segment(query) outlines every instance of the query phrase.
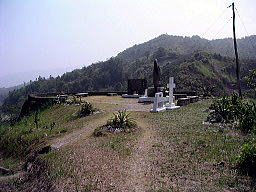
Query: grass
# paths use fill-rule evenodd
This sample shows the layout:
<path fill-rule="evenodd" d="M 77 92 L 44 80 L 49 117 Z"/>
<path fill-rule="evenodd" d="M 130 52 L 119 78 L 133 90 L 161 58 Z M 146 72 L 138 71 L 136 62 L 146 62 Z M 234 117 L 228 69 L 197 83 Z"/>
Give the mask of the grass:
<path fill-rule="evenodd" d="M 96 116 L 96 118 L 102 114 L 98 114 L 87 117 L 83 117 L 78 119 L 74 119 L 72 115 L 80 109 L 80 106 L 71 105 L 67 106 L 63 105 L 56 105 L 52 107 L 39 112 L 37 117 L 38 121 L 38 128 L 34 122 L 35 118 L 35 113 L 28 117 L 23 118 L 21 121 L 12 126 L 6 124 L 2 124 L 0 128 L 0 148 L 2 152 L 2 157 L 0 160 L 0 166 L 1 166 L 17 170 L 20 163 L 25 160 L 28 153 L 32 152 L 37 150 L 48 142 L 56 137 L 58 137 L 64 133 L 73 131 L 75 129 L 84 127 L 88 122 L 92 121 Z"/>
<path fill-rule="evenodd" d="M 131 144 L 127 144 L 135 140 L 136 136 L 136 134 L 135 132 L 125 133 L 121 132 L 119 133 L 110 135 L 106 138 L 102 139 L 101 143 L 100 144 L 101 147 L 109 148 L 113 150 L 114 151 L 119 152 L 117 153 L 123 156 L 131 156 L 132 154 L 132 148 Z M 138 131 L 137 132 L 138 134 Z"/>
<path fill-rule="evenodd" d="M 51 174 L 52 179 L 54 179 L 58 178 L 62 176 L 65 176 L 69 174 L 69 171 L 65 168 L 67 165 L 67 161 L 64 160 L 66 159 L 62 156 L 56 151 L 50 151 L 49 153 L 45 154 L 44 154 L 40 157 L 47 163 L 49 167 L 52 167 L 50 174 Z"/>
<path fill-rule="evenodd" d="M 211 100 L 204 100 L 181 108 L 177 110 L 160 113 L 135 112 L 134 114 L 137 118 L 144 117 L 154 128 L 155 133 L 159 139 L 152 144 L 152 152 L 149 154 L 143 154 L 152 157 L 152 165 L 156 166 L 156 175 L 159 174 L 161 178 L 155 179 L 152 187 L 152 191 L 218 191 L 235 189 L 239 191 L 247 191 L 253 189 L 253 182 L 250 177 L 239 175 L 235 166 L 236 162 L 236 158 L 240 151 L 241 147 L 246 141 L 245 137 L 241 134 L 239 130 L 227 128 L 220 132 L 220 127 L 204 125 L 201 123 L 207 119 L 208 113 L 206 109 L 210 106 Z M 95 142 L 97 146 L 94 150 L 101 148 L 105 151 L 113 151 L 123 158 L 133 156 L 133 146 L 137 143 L 136 139 L 139 139 L 141 132 L 137 132 L 130 133 L 121 133 L 109 135 L 102 137 L 95 138 L 90 142 Z M 59 175 L 61 179 L 66 177 L 61 176 L 63 164 L 65 164 L 66 174 L 71 178 L 75 177 L 77 171 L 73 170 L 69 172 L 74 164 L 74 160 L 68 160 L 64 154 L 73 154 L 74 149 L 70 148 L 61 152 L 60 157 L 67 159 L 63 162 L 59 158 L 54 160 L 55 164 L 53 167 L 57 168 L 55 175 Z M 92 179 L 97 172 L 91 170 L 85 174 L 91 174 Z M 88 182 L 87 186 L 94 188 L 94 183 Z M 154 188 L 154 185 L 163 187 Z M 102 156 L 102 161 L 107 161 Z M 252 137 L 249 134 L 248 141 Z"/>
<path fill-rule="evenodd" d="M 161 137 L 168 142 L 173 151 L 165 153 L 165 149 L 161 146 L 158 148 L 164 156 L 164 160 L 160 165 L 161 171 L 170 178 L 181 180 L 186 180 L 186 182 L 179 182 L 178 190 L 198 190 L 197 187 L 202 191 L 231 189 L 233 187 L 243 190 L 248 186 L 238 183 L 239 175 L 235 173 L 231 173 L 235 165 L 236 156 L 239 154 L 240 148 L 245 141 L 240 134 L 238 130 L 226 129 L 223 133 L 219 131 L 218 127 L 202 125 L 202 122 L 206 120 L 208 113 L 203 111 L 209 107 L 210 101 L 206 100 L 201 102 L 200 102 L 183 107 L 179 110 L 151 115 L 154 124 L 158 126 L 158 132 Z M 244 180 L 246 182 L 248 178 Z"/>
<path fill-rule="evenodd" d="M 38 113 L 34 113 L 27 117 L 24 117 L 22 120 L 11 126 L 6 126 L 1 128 L 0 147 L 4 152 L 8 156 L 23 156 L 34 148 L 36 144 L 42 143 L 46 140 L 53 136 L 59 135 L 59 134 L 67 132 L 68 128 L 65 124 L 69 121 L 69 117 L 75 112 L 77 107 L 69 107 L 61 105 L 56 105 L 52 107 L 39 112 Z M 35 119 L 37 119 L 37 124 L 35 123 Z"/>
<path fill-rule="evenodd" d="M 95 106 L 103 109 L 103 113 L 77 119 L 70 118 L 75 111 L 79 109 L 75 106 L 55 106 L 51 110 L 40 113 L 40 122 L 49 125 L 55 121 L 54 134 L 44 137 L 45 140 L 60 135 L 59 128 L 64 129 L 68 132 L 78 128 L 88 129 L 86 135 L 56 151 L 39 156 L 46 161 L 49 167 L 50 173 L 52 179 L 60 189 L 86 191 L 95 190 L 100 186 L 107 190 L 115 190 L 115 188 L 106 188 L 108 179 L 119 182 L 125 182 L 126 177 L 121 176 L 127 174 L 127 169 L 130 169 L 130 161 L 134 156 L 138 149 L 143 152 L 144 151 L 134 147 L 135 145 L 139 147 L 145 146 L 150 148 L 148 154 L 136 154 L 140 158 L 146 156 L 154 175 L 151 187 L 153 191 L 250 191 L 255 190 L 255 183 L 247 176 L 240 175 L 235 167 L 236 163 L 236 158 L 240 151 L 242 145 L 253 137 L 252 135 L 243 136 L 239 130 L 228 128 L 221 130 L 216 126 L 203 125 L 202 122 L 207 120 L 208 113 L 206 109 L 210 106 L 211 100 L 205 100 L 196 103 L 181 107 L 180 109 L 161 113 L 137 112 L 132 112 L 133 116 L 140 120 L 140 125 L 144 129 L 128 133 L 118 133 L 110 134 L 105 137 L 94 137 L 91 135 L 96 126 L 104 124 L 103 120 L 108 118 L 111 114 L 110 109 L 116 105 L 104 103 Z M 149 145 L 138 145 L 141 138 L 147 134 L 151 135 L 144 141 Z M 10 166 L 15 165 L 15 159 L 6 160 L 5 164 Z M 111 97 L 106 98 L 111 104 Z M 151 143 L 148 139 L 153 138 Z M 24 132 L 30 129 L 26 128 Z"/>
<path fill-rule="evenodd" d="M 9 169 L 14 173 L 16 172 L 20 164 L 20 159 L 13 157 L 2 157 L 0 160 L 0 167 L 3 167 Z M 1 177 L 1 172 L 0 175 Z"/>

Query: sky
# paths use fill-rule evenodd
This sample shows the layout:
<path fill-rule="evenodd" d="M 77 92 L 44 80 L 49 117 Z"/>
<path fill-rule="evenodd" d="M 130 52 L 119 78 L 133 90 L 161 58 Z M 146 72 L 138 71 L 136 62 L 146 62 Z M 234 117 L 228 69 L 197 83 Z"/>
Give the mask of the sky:
<path fill-rule="evenodd" d="M 227 7 L 234 1 L 228 0 L 0 0 L 0 87 L 7 87 L 12 86 L 33 80 L 40 75 L 46 77 L 60 75 L 68 71 L 95 63 L 99 61 L 103 61 L 134 45 L 145 42 L 162 34 L 185 36 L 199 35 L 201 37 L 208 39 L 216 39 L 228 37 L 232 37 L 232 9 Z M 240 38 L 248 35 L 252 35 L 256 34 L 256 22 L 253 22 L 253 18 L 256 18 L 256 0 L 236 0 L 235 5 L 239 14 L 237 17 L 237 37 Z"/>

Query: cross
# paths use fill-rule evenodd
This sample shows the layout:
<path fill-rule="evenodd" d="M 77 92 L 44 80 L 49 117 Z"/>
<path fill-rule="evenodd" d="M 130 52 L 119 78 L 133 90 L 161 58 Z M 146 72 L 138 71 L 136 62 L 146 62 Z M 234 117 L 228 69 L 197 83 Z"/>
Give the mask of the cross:
<path fill-rule="evenodd" d="M 174 77 L 170 77 L 169 79 L 169 83 L 167 84 L 167 88 L 169 88 L 169 103 L 172 104 L 173 102 L 173 90 L 176 86 L 174 82 Z"/>

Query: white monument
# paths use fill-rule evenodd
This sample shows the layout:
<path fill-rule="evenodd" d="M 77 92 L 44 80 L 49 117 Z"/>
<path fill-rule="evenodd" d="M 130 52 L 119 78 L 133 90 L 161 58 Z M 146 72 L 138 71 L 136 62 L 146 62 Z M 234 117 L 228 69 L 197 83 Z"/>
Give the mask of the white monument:
<path fill-rule="evenodd" d="M 139 98 L 138 103 L 150 102 L 154 102 L 155 101 L 155 97 L 149 97 L 148 94 L 148 89 L 146 89 L 145 92 L 144 96 L 140 97 Z M 168 101 L 168 95 L 167 97 L 163 97 L 164 101 Z"/>
<path fill-rule="evenodd" d="M 138 103 L 150 102 L 154 102 L 154 97 L 148 97 L 148 89 L 145 89 L 145 94 L 143 96 L 139 97 Z"/>
<path fill-rule="evenodd" d="M 173 94 L 173 90 L 175 87 L 174 78 L 172 77 L 169 78 L 169 83 L 167 84 L 167 88 L 169 88 L 169 102 L 166 104 L 165 105 L 166 109 L 169 110 L 180 108 L 180 106 L 176 106 L 174 102 L 173 103 L 174 98 Z"/>
<path fill-rule="evenodd" d="M 159 93 L 155 93 L 154 103 L 153 105 L 153 109 L 150 110 L 150 112 L 161 112 L 166 110 L 165 106 L 164 105 L 165 98 L 163 97 L 163 93 L 161 92 Z"/>

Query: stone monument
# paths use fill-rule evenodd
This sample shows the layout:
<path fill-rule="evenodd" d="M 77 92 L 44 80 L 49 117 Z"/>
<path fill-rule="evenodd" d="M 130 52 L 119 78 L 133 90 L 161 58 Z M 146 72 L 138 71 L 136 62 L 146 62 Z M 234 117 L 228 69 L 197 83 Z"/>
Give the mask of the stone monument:
<path fill-rule="evenodd" d="M 128 84 L 127 89 L 128 87 L 127 92 L 129 94 L 123 94 L 122 97 L 125 98 L 138 98 L 144 95 L 145 88 L 146 90 L 147 88 L 147 80 L 145 79 L 128 79 Z"/>
<path fill-rule="evenodd" d="M 155 94 L 156 92 L 157 94 L 159 85 L 160 79 L 160 69 L 157 62 L 157 59 L 155 59 L 154 62 L 153 77 L 154 91 Z"/>
<path fill-rule="evenodd" d="M 156 93 L 154 98 L 154 102 L 153 107 L 150 111 L 151 112 L 161 112 L 166 110 L 166 107 L 164 105 L 165 97 L 164 99 L 163 94 L 161 91 L 160 93 Z"/>
<path fill-rule="evenodd" d="M 139 97 L 138 103 L 150 102 L 154 102 L 155 98 L 155 94 L 159 92 L 164 92 L 164 87 L 160 87 L 160 69 L 157 62 L 157 59 L 154 60 L 153 75 L 153 83 L 154 87 L 149 87 L 145 92 L 144 96 Z M 163 97 L 163 100 L 164 98 L 166 102 L 167 101 L 167 97 Z"/>

